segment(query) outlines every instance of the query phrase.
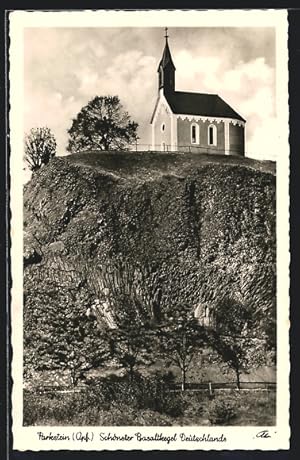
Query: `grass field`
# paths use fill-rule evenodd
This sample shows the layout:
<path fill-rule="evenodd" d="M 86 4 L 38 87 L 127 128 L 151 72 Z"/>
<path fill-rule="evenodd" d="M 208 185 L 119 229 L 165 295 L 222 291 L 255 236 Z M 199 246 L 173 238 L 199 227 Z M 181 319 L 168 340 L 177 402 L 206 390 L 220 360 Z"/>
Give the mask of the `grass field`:
<path fill-rule="evenodd" d="M 108 406 L 94 403 L 87 403 L 88 399 L 84 393 L 63 393 L 39 394 L 24 392 L 24 425 L 54 426 L 59 425 L 128 426 L 132 425 L 143 426 L 183 426 L 194 425 L 199 426 L 222 425 L 247 426 L 273 426 L 276 422 L 275 414 L 276 406 L 275 391 L 231 391 L 216 394 L 213 401 L 229 401 L 233 408 L 233 417 L 229 420 L 225 419 L 215 424 L 211 420 L 211 401 L 207 394 L 187 392 L 176 396 L 173 412 L 169 409 L 166 413 L 144 407 L 138 408 L 128 404 L 117 402 Z M 181 413 L 178 413 L 178 397 L 180 401 Z"/>

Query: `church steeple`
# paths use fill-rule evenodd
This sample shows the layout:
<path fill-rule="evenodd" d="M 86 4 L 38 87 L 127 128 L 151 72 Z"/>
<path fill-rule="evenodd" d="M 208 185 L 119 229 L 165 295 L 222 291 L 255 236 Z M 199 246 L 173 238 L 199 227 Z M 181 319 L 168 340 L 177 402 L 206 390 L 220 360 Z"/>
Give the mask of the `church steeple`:
<path fill-rule="evenodd" d="M 158 67 L 159 79 L 159 89 L 163 89 L 164 93 L 172 92 L 175 91 L 175 71 L 176 69 L 172 60 L 172 59 L 168 43 L 168 39 L 167 28 L 165 28 L 165 40 L 166 38 L 165 46 L 161 60 Z"/>

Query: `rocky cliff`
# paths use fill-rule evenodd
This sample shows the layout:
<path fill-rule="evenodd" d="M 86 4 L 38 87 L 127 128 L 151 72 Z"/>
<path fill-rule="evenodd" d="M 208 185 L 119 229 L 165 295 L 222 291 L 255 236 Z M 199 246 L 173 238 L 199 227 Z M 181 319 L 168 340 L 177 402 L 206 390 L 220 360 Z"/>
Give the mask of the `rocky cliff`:
<path fill-rule="evenodd" d="M 245 159 L 188 154 L 122 153 L 84 153 L 77 155 L 53 159 L 49 165 L 33 175 L 24 192 L 24 244 L 25 286 L 28 279 L 41 283 L 49 266 L 56 267 L 58 279 L 69 279 L 71 273 L 76 273 L 79 288 L 83 278 L 94 288 L 95 298 L 101 297 L 108 309 L 114 303 L 109 300 L 117 290 L 131 292 L 143 299 L 155 317 L 167 305 L 177 302 L 188 304 L 193 308 L 203 305 L 212 305 L 222 297 L 233 297 L 254 310 L 258 318 L 268 319 L 269 326 L 274 327 L 276 284 L 276 242 L 275 233 L 276 217 L 274 164 Z"/>

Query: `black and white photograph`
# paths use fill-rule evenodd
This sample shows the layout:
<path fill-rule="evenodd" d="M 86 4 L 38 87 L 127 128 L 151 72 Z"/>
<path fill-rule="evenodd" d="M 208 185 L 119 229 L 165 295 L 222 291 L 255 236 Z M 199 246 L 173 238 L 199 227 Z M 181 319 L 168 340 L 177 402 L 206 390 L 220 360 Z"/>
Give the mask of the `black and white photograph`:
<path fill-rule="evenodd" d="M 15 448 L 39 450 L 192 449 L 271 449 L 289 448 L 289 367 L 288 342 L 289 320 L 288 170 L 287 11 L 207 11 L 13 12 L 10 19 L 11 147 L 12 272 L 13 426 Z"/>

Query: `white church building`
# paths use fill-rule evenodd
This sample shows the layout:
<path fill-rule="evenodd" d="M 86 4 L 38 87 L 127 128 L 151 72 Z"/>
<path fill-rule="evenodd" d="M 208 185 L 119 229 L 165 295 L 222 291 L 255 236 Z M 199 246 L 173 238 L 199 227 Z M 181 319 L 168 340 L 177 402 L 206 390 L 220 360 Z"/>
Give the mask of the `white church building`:
<path fill-rule="evenodd" d="M 174 151 L 208 153 L 226 155 L 245 156 L 245 126 L 246 120 L 240 115 L 217 94 L 209 94 L 190 92 L 175 91 L 175 69 L 168 43 L 168 34 L 165 35 L 166 41 L 162 57 L 158 67 L 158 95 L 151 120 L 152 138 L 152 150 Z"/>

